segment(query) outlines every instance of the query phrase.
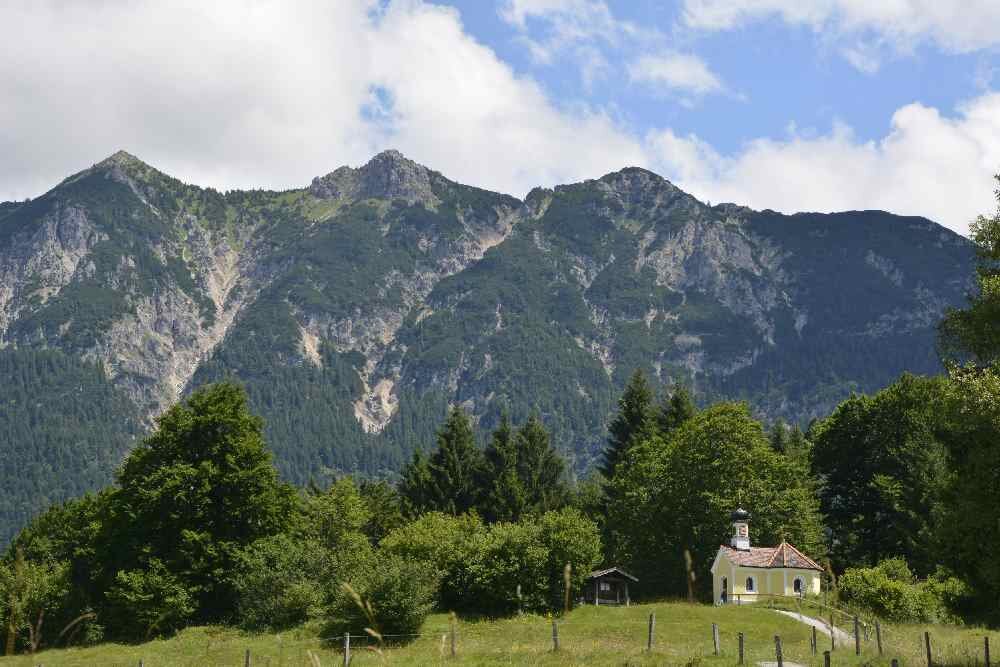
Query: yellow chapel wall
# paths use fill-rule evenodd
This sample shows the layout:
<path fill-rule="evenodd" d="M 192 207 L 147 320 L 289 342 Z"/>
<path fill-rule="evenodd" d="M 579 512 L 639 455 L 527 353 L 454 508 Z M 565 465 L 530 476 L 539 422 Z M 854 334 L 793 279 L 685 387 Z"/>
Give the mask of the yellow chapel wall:
<path fill-rule="evenodd" d="M 791 568 L 753 568 L 733 565 L 721 558 L 713 578 L 713 601 L 719 602 L 721 598 L 723 577 L 728 580 L 728 591 L 731 601 L 738 599 L 755 602 L 758 596 L 778 595 L 795 596 L 794 579 L 799 576 L 803 581 L 805 594 L 817 595 L 821 593 L 821 573 L 814 570 Z M 757 589 L 751 593 L 746 591 L 746 579 L 753 576 Z"/>

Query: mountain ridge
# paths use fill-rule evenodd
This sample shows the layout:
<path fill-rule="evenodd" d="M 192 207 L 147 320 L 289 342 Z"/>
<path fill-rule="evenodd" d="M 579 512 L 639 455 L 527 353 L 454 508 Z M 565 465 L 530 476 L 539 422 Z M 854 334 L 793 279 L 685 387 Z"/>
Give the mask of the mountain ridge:
<path fill-rule="evenodd" d="M 145 426 L 169 404 L 202 383 L 230 377 L 243 383 L 268 424 L 268 437 L 283 476 L 299 483 L 343 471 L 390 476 L 414 450 L 428 445 L 447 405 L 463 405 L 486 430 L 506 411 L 518 420 L 537 410 L 578 472 L 586 468 L 599 450 L 616 395 L 633 369 L 644 368 L 656 385 L 689 384 L 702 400 L 747 399 L 760 416 L 802 422 L 822 414 L 850 392 L 879 389 L 903 371 L 939 371 L 933 345 L 934 324 L 944 308 L 962 302 L 973 269 L 970 242 L 926 219 L 873 211 L 784 215 L 728 203 L 709 206 L 649 170 L 632 166 L 582 182 L 532 189 L 524 199 L 463 185 L 394 151 L 384 151 L 358 167 L 343 166 L 291 190 L 217 190 L 184 183 L 120 150 L 31 201 L 0 205 L 0 348 L 45 349 L 101 368 L 110 387 L 128 398 Z"/>

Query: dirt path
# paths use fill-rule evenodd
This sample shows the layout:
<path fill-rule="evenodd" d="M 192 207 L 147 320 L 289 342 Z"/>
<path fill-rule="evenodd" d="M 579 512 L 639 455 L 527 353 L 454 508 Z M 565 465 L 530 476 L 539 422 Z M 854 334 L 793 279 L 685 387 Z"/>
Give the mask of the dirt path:
<path fill-rule="evenodd" d="M 805 624 L 815 627 L 818 631 L 830 636 L 831 632 L 831 628 L 825 621 L 791 611 L 775 610 L 779 613 L 794 619 Z M 835 627 L 832 630 L 838 645 L 847 644 L 853 641 L 852 635 Z"/>

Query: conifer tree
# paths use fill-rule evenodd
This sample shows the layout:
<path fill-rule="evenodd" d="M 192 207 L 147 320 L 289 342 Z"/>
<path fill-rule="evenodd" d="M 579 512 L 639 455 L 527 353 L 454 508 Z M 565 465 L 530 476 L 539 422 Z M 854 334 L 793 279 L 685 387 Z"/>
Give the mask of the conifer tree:
<path fill-rule="evenodd" d="M 552 447 L 550 437 L 540 419 L 533 415 L 516 432 L 512 427 L 508 417 L 504 415 L 485 452 L 480 485 L 483 492 L 480 510 L 482 515 L 490 521 L 516 521 L 529 513 L 541 513 L 561 507 L 566 503 L 568 492 L 564 478 L 565 464 L 558 452 Z"/>
<path fill-rule="evenodd" d="M 608 427 L 610 433 L 600 469 L 605 478 L 611 480 L 619 463 L 623 459 L 633 437 L 652 416 L 652 393 L 645 376 L 638 368 L 631 377 L 619 401 L 618 414 Z"/>
<path fill-rule="evenodd" d="M 437 434 L 437 449 L 426 461 L 417 454 L 405 470 L 400 489 L 412 513 L 436 511 L 457 515 L 476 507 L 480 496 L 478 483 L 482 464 L 482 454 L 475 446 L 474 435 L 468 415 L 458 406 L 451 410 L 445 423 Z"/>
<path fill-rule="evenodd" d="M 565 465 L 561 457 L 551 444 L 549 435 L 541 421 L 536 415 L 532 415 L 518 431 L 515 440 L 517 456 L 517 472 L 525 493 L 526 502 L 528 509 L 540 513 L 559 508 L 565 503 L 567 492 L 564 480 Z"/>
<path fill-rule="evenodd" d="M 697 411 L 689 391 L 683 385 L 675 384 L 670 395 L 660 406 L 656 416 L 657 425 L 662 436 L 666 437 L 684 423 L 695 415 Z"/>
<path fill-rule="evenodd" d="M 406 464 L 401 472 L 401 479 L 398 486 L 398 490 L 402 500 L 404 512 L 412 518 L 430 509 L 431 503 L 430 495 L 431 481 L 431 475 L 426 456 L 421 451 L 416 450 L 410 462 Z"/>
<path fill-rule="evenodd" d="M 484 453 L 484 465 L 482 470 L 480 486 L 484 491 L 480 512 L 488 521 L 516 521 L 524 511 L 527 501 L 524 488 L 518 475 L 515 435 L 508 416 L 505 412 L 497 428 L 493 433 L 491 440 Z"/>

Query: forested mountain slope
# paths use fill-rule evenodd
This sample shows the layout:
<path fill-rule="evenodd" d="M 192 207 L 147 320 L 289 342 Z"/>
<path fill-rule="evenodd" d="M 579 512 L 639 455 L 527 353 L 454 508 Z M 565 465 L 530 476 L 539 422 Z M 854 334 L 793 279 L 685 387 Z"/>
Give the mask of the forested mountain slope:
<path fill-rule="evenodd" d="M 231 376 L 246 384 L 255 410 L 267 418 L 267 435 L 282 474 L 299 484 L 341 470 L 383 475 L 397 469 L 414 447 L 427 446 L 449 403 L 462 403 L 489 429 L 503 409 L 519 420 L 536 409 L 579 470 L 598 452 L 613 399 L 634 367 L 643 367 L 661 383 L 689 382 L 701 398 L 744 397 L 761 415 L 799 421 L 825 413 L 850 391 L 882 388 L 904 370 L 935 373 L 934 326 L 946 305 L 962 303 L 974 255 L 968 241 L 927 220 L 873 212 L 783 215 L 729 205 L 707 206 L 651 172 L 631 167 L 593 181 L 533 191 L 523 200 L 462 185 L 388 150 L 360 168 L 343 167 L 299 190 L 219 192 L 181 183 L 123 152 L 73 176 L 36 200 L 0 205 L 0 345 L 9 350 L 50 350 L 100 376 L 110 402 L 123 395 L 143 425 L 193 386 Z M 50 462 L 52 493 L 4 484 L 2 505 L 36 507 L 102 481 L 65 461 L 65 448 L 46 439 L 47 420 L 0 434 L 0 452 Z M 87 460 L 109 472 L 123 447 L 114 436 Z M 43 403 L 53 400 L 58 383 L 34 382 L 30 390 Z M 69 405 L 65 414 L 83 432 L 94 424 L 87 413 Z"/>

